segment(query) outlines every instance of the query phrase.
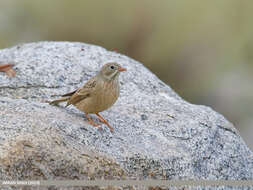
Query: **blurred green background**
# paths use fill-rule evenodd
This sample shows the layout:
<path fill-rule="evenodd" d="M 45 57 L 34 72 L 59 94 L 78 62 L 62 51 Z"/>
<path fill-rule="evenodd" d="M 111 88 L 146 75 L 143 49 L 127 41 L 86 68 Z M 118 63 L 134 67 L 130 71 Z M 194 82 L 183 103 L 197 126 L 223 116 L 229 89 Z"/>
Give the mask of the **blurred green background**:
<path fill-rule="evenodd" d="M 125 1 L 121 0 L 43 0 L 0 0 L 0 48 L 6 48 L 21 43 L 44 40 L 65 41 L 77 41 L 99 45 L 111 50 L 115 49 L 119 52 L 127 55 L 143 63 L 161 79 L 171 86 L 182 97 L 192 103 L 208 105 L 228 118 L 238 129 L 248 145 L 253 149 L 253 139 L 251 138 L 253 121 L 253 52 L 253 1 L 248 0 L 215 0 L 211 1 L 195 0 L 129 0 Z"/>

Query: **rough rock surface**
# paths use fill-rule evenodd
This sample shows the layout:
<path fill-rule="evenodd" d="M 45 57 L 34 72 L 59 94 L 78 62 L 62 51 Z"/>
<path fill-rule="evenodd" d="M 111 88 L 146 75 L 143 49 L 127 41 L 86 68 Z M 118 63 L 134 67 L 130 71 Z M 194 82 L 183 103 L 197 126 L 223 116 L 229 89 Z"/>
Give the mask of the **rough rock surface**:
<path fill-rule="evenodd" d="M 208 107 L 190 104 L 181 98 L 172 90 L 141 64 L 127 57 L 100 47 L 81 43 L 59 42 L 41 42 L 21 45 L 0 51 L 0 62 L 13 62 L 18 75 L 14 78 L 10 78 L 0 72 L 0 179 L 127 179 L 131 178 L 136 179 L 239 179 L 253 179 L 253 155 L 242 139 L 233 125 L 222 116 Z M 121 95 L 115 105 L 101 114 L 114 126 L 115 131 L 112 135 L 107 127 L 102 124 L 102 131 L 90 126 L 82 113 L 74 107 L 55 106 L 47 105 L 46 100 L 54 100 L 58 95 L 66 93 L 79 87 L 98 71 L 100 67 L 108 61 L 116 61 L 129 70 L 120 75 L 121 87 Z M 219 187 L 224 190 L 232 187 Z"/>

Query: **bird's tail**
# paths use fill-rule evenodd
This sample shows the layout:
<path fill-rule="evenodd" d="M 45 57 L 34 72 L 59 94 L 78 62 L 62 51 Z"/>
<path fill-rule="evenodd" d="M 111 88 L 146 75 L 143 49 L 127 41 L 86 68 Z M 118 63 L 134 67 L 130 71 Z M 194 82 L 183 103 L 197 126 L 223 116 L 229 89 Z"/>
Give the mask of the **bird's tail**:
<path fill-rule="evenodd" d="M 56 100 L 49 102 L 47 102 L 51 105 L 57 105 L 62 102 L 68 101 L 70 97 L 64 97 L 60 98 Z"/>

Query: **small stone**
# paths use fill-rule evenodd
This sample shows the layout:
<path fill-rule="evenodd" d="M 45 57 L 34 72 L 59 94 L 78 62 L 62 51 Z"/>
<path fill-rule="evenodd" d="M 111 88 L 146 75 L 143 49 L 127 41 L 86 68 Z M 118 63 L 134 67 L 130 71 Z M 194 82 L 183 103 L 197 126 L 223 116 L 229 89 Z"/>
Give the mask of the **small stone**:
<path fill-rule="evenodd" d="M 141 116 L 142 121 L 143 120 L 147 120 L 148 119 L 147 115 L 143 114 Z"/>

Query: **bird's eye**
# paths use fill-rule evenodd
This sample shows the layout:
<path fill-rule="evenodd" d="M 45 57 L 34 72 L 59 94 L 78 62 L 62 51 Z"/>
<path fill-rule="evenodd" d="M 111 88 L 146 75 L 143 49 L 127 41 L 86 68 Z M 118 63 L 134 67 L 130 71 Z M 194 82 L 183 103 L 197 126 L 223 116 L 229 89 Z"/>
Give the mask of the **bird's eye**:
<path fill-rule="evenodd" d="M 109 68 L 113 69 L 116 67 L 112 66 Z"/>

